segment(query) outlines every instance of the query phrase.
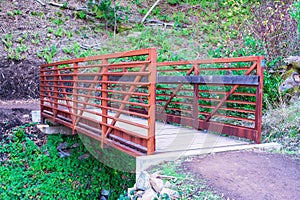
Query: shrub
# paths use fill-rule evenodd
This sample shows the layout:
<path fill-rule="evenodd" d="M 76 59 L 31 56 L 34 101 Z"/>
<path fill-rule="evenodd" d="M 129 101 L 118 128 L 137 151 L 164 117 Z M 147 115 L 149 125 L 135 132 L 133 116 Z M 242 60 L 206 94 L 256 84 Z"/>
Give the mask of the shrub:
<path fill-rule="evenodd" d="M 262 49 L 266 54 L 266 59 L 270 61 L 270 60 L 281 61 L 282 58 L 298 53 L 300 50 L 300 41 L 298 40 L 297 27 L 297 22 L 293 19 L 299 20 L 299 2 L 294 4 L 296 8 L 289 12 L 292 1 L 288 0 L 277 1 L 269 0 L 265 0 L 267 1 L 262 1 L 252 8 L 253 15 L 250 19 L 246 21 L 245 26 L 245 31 L 246 35 L 251 35 L 257 40 L 262 41 Z"/>
<path fill-rule="evenodd" d="M 277 108 L 269 110 L 265 114 L 263 118 L 263 142 L 276 142 L 281 143 L 286 151 L 295 153 L 299 154 L 300 148 L 299 144 L 300 140 L 299 134 L 300 130 L 300 126 L 299 122 L 300 118 L 300 102 L 298 101 L 293 104 L 289 105 L 282 104 L 278 104 Z"/>

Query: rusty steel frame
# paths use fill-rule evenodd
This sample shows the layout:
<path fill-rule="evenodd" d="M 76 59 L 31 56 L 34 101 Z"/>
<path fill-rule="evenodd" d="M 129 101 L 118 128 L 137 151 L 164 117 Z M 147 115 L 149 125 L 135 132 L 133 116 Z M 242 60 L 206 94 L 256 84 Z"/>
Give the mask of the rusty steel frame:
<path fill-rule="evenodd" d="M 264 58 L 261 56 L 252 56 L 248 57 L 230 58 L 225 58 L 206 60 L 178 61 L 179 62 L 165 62 L 157 63 L 157 67 L 170 66 L 179 66 L 183 65 L 188 67 L 192 65 L 192 68 L 181 69 L 177 71 L 187 71 L 189 76 L 192 74 L 191 70 L 193 70 L 194 76 L 199 76 L 202 71 L 221 71 L 225 70 L 232 71 L 245 71 L 243 76 L 249 76 L 254 70 L 258 79 L 258 83 L 243 83 L 234 85 L 223 83 L 224 86 L 232 86 L 229 92 L 221 91 L 199 90 L 199 83 L 188 83 L 193 85 L 194 90 L 186 89 L 182 91 L 193 92 L 194 96 L 192 104 L 180 102 L 171 102 L 175 105 L 181 105 L 179 104 L 187 105 L 192 107 L 192 117 L 178 116 L 171 114 L 166 114 L 166 116 L 162 116 L 163 111 L 167 109 L 173 98 L 180 95 L 177 94 L 183 86 L 183 83 L 178 83 L 177 87 L 172 89 L 168 88 L 162 88 L 174 92 L 172 92 L 168 100 L 159 100 L 158 103 L 165 103 L 163 109 L 159 109 L 160 114 L 156 115 L 157 119 L 172 123 L 175 123 L 196 128 L 202 130 L 207 130 L 249 139 L 254 141 L 259 144 L 261 140 L 262 118 L 262 107 L 263 85 L 263 67 L 261 64 Z M 254 128 L 240 126 L 232 124 L 228 124 L 212 121 L 211 120 L 212 117 L 224 117 L 222 118 L 237 120 L 245 122 L 254 122 Z M 199 67 L 200 65 L 217 64 L 239 63 L 241 62 L 252 63 L 250 67 L 242 66 L 244 67 L 223 67 L 219 68 L 213 67 L 204 67 L 206 68 Z M 218 110 L 233 111 L 243 113 L 255 114 L 255 119 L 246 118 L 217 114 Z M 255 110 L 251 110 L 236 108 L 231 108 L 223 107 L 225 103 L 234 103 L 244 105 L 250 105 L 255 106 Z M 234 100 L 228 100 L 231 95 L 235 95 L 247 97 L 255 97 L 255 102 Z M 202 97 L 198 94 L 201 93 L 223 94 L 225 96 L 220 99 Z M 256 93 L 235 92 L 240 87 L 252 87 L 256 88 Z M 199 104 L 199 100 L 214 102 L 218 102 L 216 106 Z M 211 108 L 212 112 L 200 112 L 198 107 Z M 219 82 L 214 83 L 207 83 L 207 85 L 211 85 L 220 86 Z M 165 79 L 161 78 L 162 83 L 167 83 L 168 77 Z M 169 72 L 169 70 L 165 70 L 157 69 L 158 72 Z M 197 115 L 202 115 L 206 119 L 199 119 Z M 174 84 L 177 80 L 173 80 L 169 82 Z M 165 96 L 165 94 L 157 94 L 157 96 Z M 159 77 L 164 76 L 159 74 Z M 174 108 L 169 108 L 170 111 Z M 181 76 L 179 80 L 183 79 Z"/>
<path fill-rule="evenodd" d="M 98 140 L 102 148 L 108 145 L 135 156 L 155 153 L 155 126 L 156 120 L 163 120 L 203 130 L 209 130 L 254 140 L 256 143 L 260 143 L 261 137 L 263 81 L 263 69 L 261 65 L 263 57 L 258 56 L 235 58 L 225 58 L 205 60 L 200 60 L 157 63 L 156 48 L 138 50 L 63 61 L 42 65 L 40 69 L 40 85 L 41 119 L 48 119 L 71 128 L 73 133 L 81 133 Z M 156 88 L 163 73 L 176 72 L 185 73 L 185 76 L 190 76 L 191 80 L 203 80 L 201 76 L 202 71 L 219 71 L 217 70 L 245 71 L 243 76 L 249 76 L 255 69 L 258 83 L 231 85 L 230 91 L 217 91 L 198 88 L 204 83 L 198 81 L 190 83 L 185 82 L 177 83 L 175 88 L 162 87 Z M 252 128 L 212 121 L 213 116 L 248 122 L 252 122 L 256 125 Z M 235 63 L 246 62 L 251 63 L 250 67 L 245 66 L 237 67 L 199 67 L 202 65 Z M 147 135 L 143 135 L 125 128 L 116 126 L 117 121 L 147 130 Z M 147 56 L 146 60 L 113 63 L 109 62 L 112 59 L 136 56 Z M 219 110 L 224 111 L 237 112 L 255 115 L 255 119 L 250 119 L 222 114 Z M 147 119 L 147 125 L 123 119 L 120 115 L 127 115 Z M 223 107 L 227 103 L 256 106 L 254 111 L 237 107 Z M 238 87 L 256 87 L 256 93 L 238 92 Z M 233 95 L 249 98 L 256 98 L 255 102 L 228 99 Z M 188 116 L 183 116 L 172 114 L 166 114 L 163 119 L 163 112 L 167 110 L 184 113 Z M 174 97 L 193 100 L 191 103 L 183 102 L 173 102 Z M 223 98 L 202 97 L 201 94 L 223 95 Z M 181 109 L 169 107 L 170 104 L 189 106 Z M 217 102 L 213 105 L 205 105 L 199 101 Z M 129 77 L 132 79 L 118 80 L 121 76 Z M 201 107 L 212 110 L 205 112 L 199 110 Z M 176 69 L 176 65 L 188 67 L 184 69 Z M 159 69 L 165 66 L 172 66 L 172 69 Z M 192 88 L 184 88 L 184 84 L 191 84 Z M 157 94 L 157 91 L 168 91 L 169 94 L 165 93 Z M 166 98 L 166 100 L 157 100 L 158 96 Z M 88 117 L 90 115 L 101 117 L 101 120 L 94 117 Z M 207 85 L 220 85 L 220 83 L 210 83 Z M 179 92 L 186 92 L 191 95 L 179 94 Z M 102 63 L 90 64 L 94 61 Z M 96 96 L 97 91 L 102 96 Z M 164 83 L 168 82 L 168 77 Z M 136 69 L 131 71 L 128 69 Z M 203 118 L 199 118 L 200 114 Z M 92 101 L 102 102 L 97 103 Z"/>
<path fill-rule="evenodd" d="M 62 124 L 71 128 L 74 134 L 79 132 L 98 140 L 103 148 L 107 145 L 112 146 L 135 156 L 145 154 L 153 154 L 155 150 L 155 106 L 156 66 L 156 48 L 125 52 L 75 59 L 42 65 L 40 70 L 41 112 L 42 119 L 49 119 L 55 122 Z M 127 130 L 122 127 L 117 127 L 115 122 L 122 122 L 122 123 L 139 127 L 147 131 L 147 135 L 142 135 L 133 131 Z M 146 56 L 146 60 L 142 60 L 133 62 L 128 62 L 108 63 L 112 59 L 129 57 Z M 147 125 L 121 118 L 121 114 L 127 114 L 131 116 L 144 118 L 148 121 Z M 126 105 L 140 106 L 145 107 L 148 111 L 147 115 L 132 111 L 126 109 Z M 134 81 L 123 82 L 110 80 L 109 77 L 127 76 L 128 75 L 135 77 Z M 129 101 L 131 97 L 136 95 L 146 97 L 149 101 L 141 103 Z M 116 91 L 112 88 L 112 84 L 119 84 L 127 85 L 123 91 Z M 121 99 L 115 98 L 111 95 L 115 92 L 124 95 Z M 139 87 L 147 87 L 149 92 L 135 91 Z M 121 104 L 117 107 L 111 107 L 110 102 Z M 147 77 L 148 82 L 141 82 L 141 77 Z M 80 80 L 84 77 L 92 77 L 92 80 Z M 128 71 L 129 68 L 140 69 L 137 71 Z M 92 61 L 102 62 L 100 64 L 91 64 Z M 94 92 L 100 92 L 102 96 L 96 96 Z M 102 102 L 99 104 L 90 101 L 94 100 Z M 102 118 L 89 117 L 89 115 L 98 116 Z M 108 112 L 116 112 L 111 116 Z M 92 69 L 97 69 L 94 74 Z M 130 144 L 133 148 L 127 148 Z M 64 78 L 73 77 L 69 80 Z M 101 88 L 96 87 L 101 84 Z M 122 72 L 113 70 L 122 70 Z M 129 90 L 125 91 L 128 86 Z M 87 129 L 86 125 L 90 126 Z"/>

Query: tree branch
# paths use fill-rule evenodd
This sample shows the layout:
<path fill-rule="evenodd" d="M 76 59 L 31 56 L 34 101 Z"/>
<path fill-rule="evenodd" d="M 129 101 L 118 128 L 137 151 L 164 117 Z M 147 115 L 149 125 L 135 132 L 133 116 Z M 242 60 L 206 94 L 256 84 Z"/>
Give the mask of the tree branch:
<path fill-rule="evenodd" d="M 146 14 L 141 21 L 141 23 L 142 25 L 148 16 L 159 2 L 161 1 L 159 0 L 157 0 L 152 6 Z"/>
<path fill-rule="evenodd" d="M 39 0 L 35 0 L 43 6 L 45 6 L 47 5 L 43 2 Z"/>

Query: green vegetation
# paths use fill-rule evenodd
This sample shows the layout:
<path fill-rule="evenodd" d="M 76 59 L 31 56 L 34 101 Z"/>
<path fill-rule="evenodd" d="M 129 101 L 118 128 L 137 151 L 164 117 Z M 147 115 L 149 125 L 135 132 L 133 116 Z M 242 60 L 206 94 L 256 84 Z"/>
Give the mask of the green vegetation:
<path fill-rule="evenodd" d="M 267 110 L 264 117 L 263 132 L 263 142 L 277 142 L 283 145 L 283 151 L 286 153 L 295 154 L 299 154 L 300 150 L 299 135 L 300 129 L 299 125 L 300 115 L 300 102 L 299 101 L 295 102 L 290 104 L 292 105 L 288 105 L 282 104 L 279 108 Z"/>
<path fill-rule="evenodd" d="M 222 198 L 209 189 L 204 179 L 196 179 L 190 174 L 189 174 L 180 167 L 179 167 L 181 160 L 177 160 L 175 161 L 171 161 L 152 168 L 149 170 L 153 173 L 159 171 L 164 175 L 168 176 L 175 177 L 175 179 L 170 179 L 170 183 L 175 187 L 171 188 L 175 190 L 179 193 L 182 200 L 195 199 L 204 199 L 217 200 L 221 200 Z"/>
<path fill-rule="evenodd" d="M 293 18 L 297 21 L 298 25 L 298 33 L 300 38 L 300 1 L 295 1 L 293 5 L 292 4 L 290 13 Z"/>
<path fill-rule="evenodd" d="M 2 41 L 4 45 L 4 49 L 7 53 L 8 58 L 14 60 L 21 60 L 25 59 L 25 54 L 24 54 L 28 49 L 28 48 L 24 43 L 24 42 L 27 38 L 27 34 L 26 33 L 21 37 L 16 38 L 16 42 L 19 43 L 13 46 L 13 35 L 12 33 L 10 34 L 5 34 L 3 38 L 2 36 L 1 42 Z"/>
<path fill-rule="evenodd" d="M 66 137 L 58 135 L 52 135 L 47 137 L 47 144 L 39 148 L 25 133 L 24 129 L 21 127 L 16 129 L 11 139 L 5 143 L 1 142 L 0 156 L 8 159 L 3 162 L 1 160 L 0 171 L 1 176 L 0 187 L 0 199 L 87 199 L 85 198 L 95 199 L 99 198 L 101 189 L 109 190 L 111 194 L 110 199 L 116 199 L 120 193 L 124 191 L 128 187 L 132 186 L 135 178 L 133 174 L 117 171 L 107 167 L 91 156 L 83 160 L 77 158 L 87 153 L 78 136 Z M 69 147 L 77 143 L 79 145 L 70 151 L 71 157 L 60 157 L 56 148 L 61 142 L 67 142 Z"/>

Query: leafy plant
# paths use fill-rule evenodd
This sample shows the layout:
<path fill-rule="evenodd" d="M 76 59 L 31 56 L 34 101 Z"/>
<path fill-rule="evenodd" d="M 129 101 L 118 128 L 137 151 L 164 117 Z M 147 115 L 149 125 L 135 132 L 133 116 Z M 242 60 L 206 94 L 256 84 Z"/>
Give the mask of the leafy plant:
<path fill-rule="evenodd" d="M 300 42 L 298 33 L 297 29 L 297 18 L 299 11 L 299 1 L 295 2 L 292 7 L 290 5 L 294 2 L 285 0 L 283 1 L 276 1 L 269 0 L 263 1 L 257 3 L 252 10 L 254 14 L 246 21 L 244 30 L 245 34 L 250 35 L 256 39 L 262 42 L 261 50 L 262 50 L 266 53 L 265 55 L 267 60 L 275 60 L 279 55 L 283 58 L 292 55 L 297 54 L 300 50 Z M 283 61 L 280 59 L 278 65 L 279 64 Z M 293 16 L 296 21 L 292 20 Z"/>
<path fill-rule="evenodd" d="M 90 11 L 96 14 L 96 18 L 104 20 L 108 26 L 115 26 L 115 23 L 120 23 L 122 18 L 120 13 L 125 10 L 124 7 L 118 5 L 118 3 L 114 3 L 114 5 L 112 5 L 112 1 L 110 0 L 103 0 L 98 3 L 94 3 L 96 2 L 92 0 L 89 0 L 87 4 Z"/>
<path fill-rule="evenodd" d="M 134 182 L 134 174 L 124 173 L 119 172 L 107 167 L 91 156 L 83 160 L 79 160 L 78 157 L 87 153 L 83 145 L 78 137 L 64 137 L 60 135 L 52 135 L 47 138 L 48 143 L 39 148 L 34 142 L 27 137 L 22 128 L 15 130 L 15 139 L 11 139 L 8 143 L 1 143 L 0 155 L 4 155 L 8 159 L 0 164 L 0 170 L 1 179 L 6 181 L 0 183 L 0 198 L 3 199 L 58 199 L 87 199 L 85 198 L 95 199 L 99 198 L 102 189 L 110 190 L 110 199 L 115 199 L 127 188 L 132 186 Z M 71 149 L 70 157 L 61 158 L 56 148 L 61 142 L 67 142 L 67 147 L 77 144 L 75 148 Z"/>
<path fill-rule="evenodd" d="M 62 37 L 65 31 L 64 30 L 61 26 L 60 28 L 55 31 L 54 34 L 56 37 Z"/>
<path fill-rule="evenodd" d="M 52 61 L 52 60 L 56 54 L 57 52 L 56 46 L 54 45 L 53 44 L 50 48 L 48 47 L 44 48 L 42 51 L 38 52 L 37 53 L 38 57 L 40 58 L 44 58 L 47 63 L 51 63 Z"/>
<path fill-rule="evenodd" d="M 291 5 L 290 9 L 291 7 L 290 11 L 290 15 L 292 16 L 292 18 L 296 20 L 298 25 L 298 35 L 300 38 L 300 1 L 296 1 Z"/>

